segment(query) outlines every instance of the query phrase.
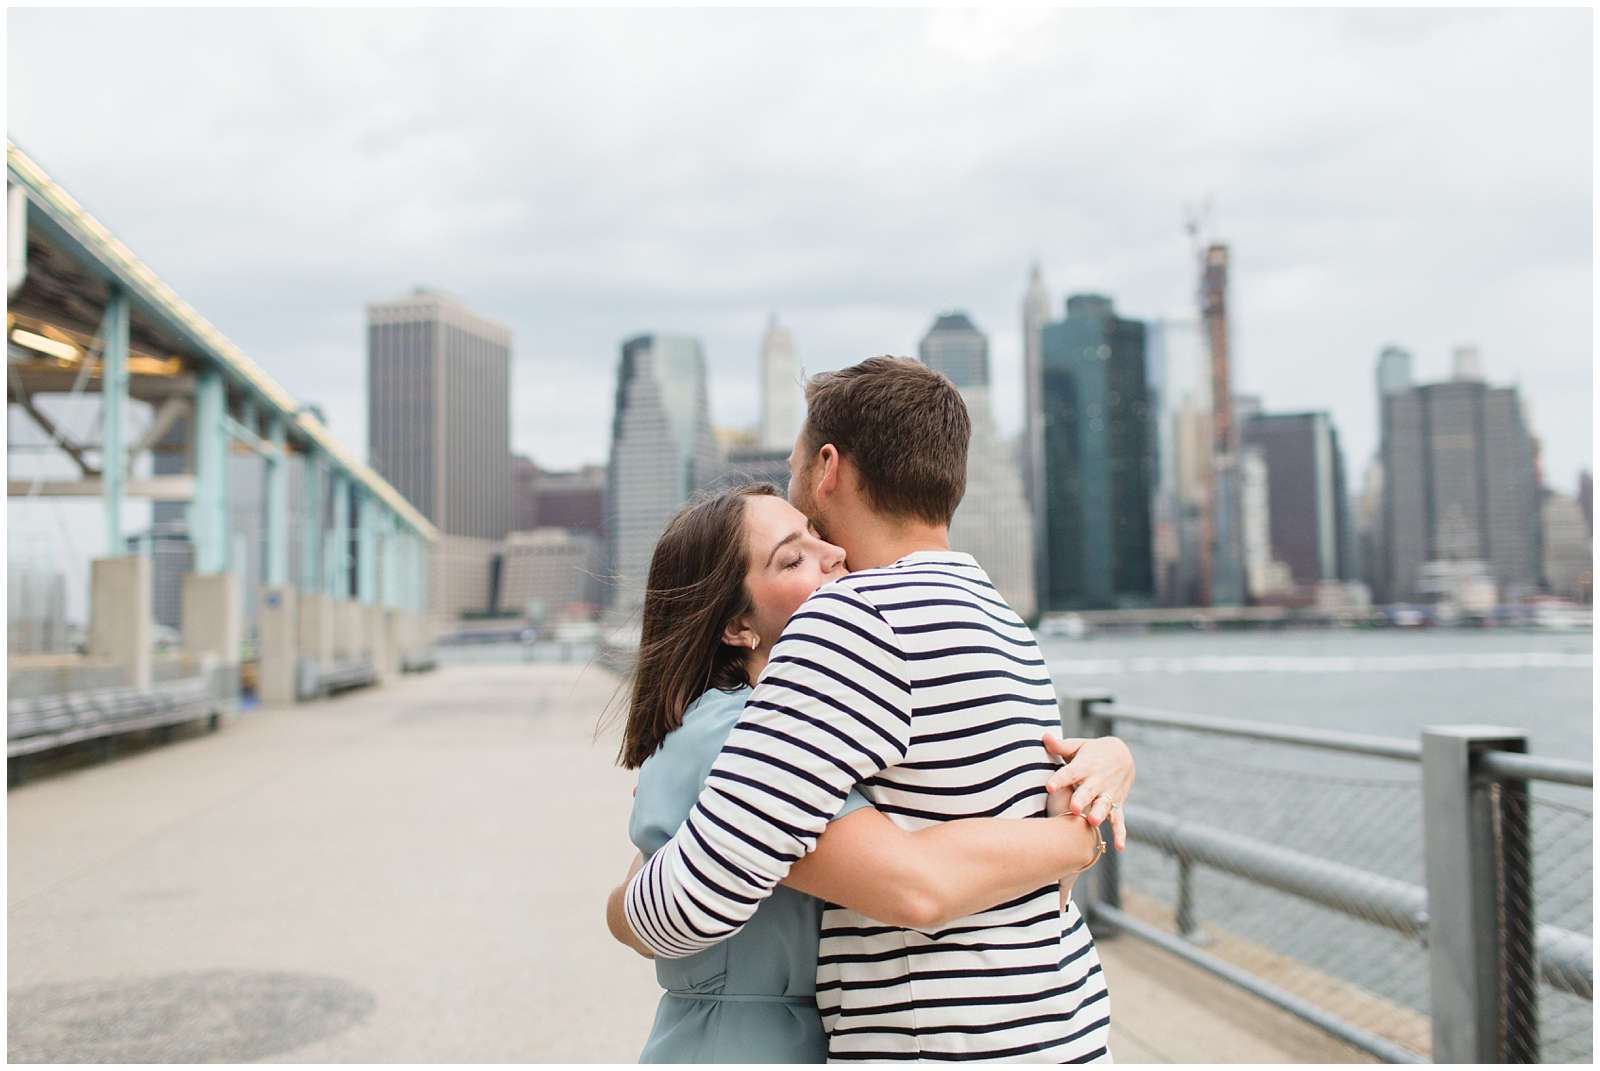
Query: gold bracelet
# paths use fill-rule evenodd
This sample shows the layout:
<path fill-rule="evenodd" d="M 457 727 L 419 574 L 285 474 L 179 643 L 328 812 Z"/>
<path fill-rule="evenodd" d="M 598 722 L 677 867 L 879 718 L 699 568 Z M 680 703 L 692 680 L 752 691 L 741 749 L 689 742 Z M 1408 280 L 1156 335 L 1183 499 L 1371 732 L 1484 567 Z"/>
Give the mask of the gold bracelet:
<path fill-rule="evenodd" d="M 1106 847 L 1102 832 L 1098 826 L 1088 823 L 1087 816 L 1080 814 L 1074 814 L 1069 811 L 1064 811 L 1058 816 L 1065 818 L 1081 818 L 1088 824 L 1095 836 L 1095 853 L 1087 864 L 1081 867 L 1078 873 L 1082 873 L 1092 867 L 1106 851 Z"/>
<path fill-rule="evenodd" d="M 1089 869 L 1097 862 L 1106 851 L 1106 847 L 1104 839 L 1099 826 L 1090 826 L 1095 835 L 1096 847 L 1095 854 L 1087 864 L 1079 870 L 1080 873 Z"/>

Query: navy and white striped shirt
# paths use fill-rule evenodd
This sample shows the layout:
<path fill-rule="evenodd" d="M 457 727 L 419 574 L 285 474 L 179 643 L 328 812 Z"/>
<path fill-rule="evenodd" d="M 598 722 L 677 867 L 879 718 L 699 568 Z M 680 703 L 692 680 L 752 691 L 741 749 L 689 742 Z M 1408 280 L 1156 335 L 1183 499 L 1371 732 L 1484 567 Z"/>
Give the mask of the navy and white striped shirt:
<path fill-rule="evenodd" d="M 913 553 L 888 568 L 857 572 L 818 590 L 791 619 L 687 822 L 630 884 L 625 905 L 632 928 L 660 955 L 678 958 L 735 933 L 816 839 L 854 786 L 907 830 L 968 816 L 1031 817 L 1045 813 L 1045 781 L 1055 767 L 1040 745 L 1040 735 L 1060 726 L 1054 690 L 1035 640 L 970 556 L 946 551 Z M 1062 914 L 1055 884 L 928 933 L 887 926 L 831 904 L 823 917 L 816 998 L 829 1034 L 830 1060 L 985 1059 L 1073 1062 L 1108 1059 L 1109 1001 L 1092 940 L 1075 904 Z"/>

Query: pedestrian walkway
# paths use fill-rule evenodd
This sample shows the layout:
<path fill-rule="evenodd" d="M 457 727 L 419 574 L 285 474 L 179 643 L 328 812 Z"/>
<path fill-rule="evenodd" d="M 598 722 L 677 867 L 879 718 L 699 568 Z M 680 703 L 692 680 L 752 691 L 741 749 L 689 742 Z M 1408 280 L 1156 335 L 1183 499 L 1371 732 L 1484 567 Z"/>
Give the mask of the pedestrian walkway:
<path fill-rule="evenodd" d="M 8 793 L 9 1056 L 12 1061 L 633 1062 L 643 1044 L 659 993 L 650 964 L 611 940 L 603 922 L 603 900 L 633 857 L 625 832 L 634 775 L 613 765 L 616 735 L 594 736 L 598 718 L 618 680 L 598 667 L 538 664 L 454 666 L 325 702 L 243 715 L 215 733 L 31 783 Z M 1343 1062 L 1364 1058 L 1318 1031 L 1125 937 L 1101 946 L 1113 1000 L 1113 1050 L 1120 1062 Z"/>

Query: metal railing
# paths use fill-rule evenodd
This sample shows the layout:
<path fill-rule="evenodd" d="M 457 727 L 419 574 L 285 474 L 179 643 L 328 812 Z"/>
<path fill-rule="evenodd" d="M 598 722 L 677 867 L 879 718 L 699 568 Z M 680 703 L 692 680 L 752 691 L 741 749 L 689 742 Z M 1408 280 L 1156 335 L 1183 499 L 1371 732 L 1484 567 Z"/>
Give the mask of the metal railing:
<path fill-rule="evenodd" d="M 1292 747 L 1299 753 L 1336 753 L 1400 762 L 1420 774 L 1420 828 L 1413 831 L 1423 885 L 1130 801 L 1125 810 L 1130 841 L 1155 848 L 1177 863 L 1176 935 L 1131 914 L 1123 905 L 1122 862 L 1110 853 L 1077 888 L 1091 925 L 1102 934 L 1125 932 L 1157 945 L 1387 1062 L 1424 1062 L 1428 1040 L 1436 1062 L 1530 1062 L 1540 1055 L 1540 986 L 1593 1005 L 1592 937 L 1536 919 L 1534 837 L 1530 780 L 1593 789 L 1593 770 L 1588 764 L 1527 755 L 1524 733 L 1478 726 L 1426 728 L 1418 741 L 1271 724 L 1115 705 L 1107 692 L 1062 692 L 1062 725 L 1068 736 L 1102 736 L 1133 726 Z M 1208 940 L 1197 923 L 1196 866 L 1338 913 L 1408 940 L 1426 962 L 1426 998 L 1428 1035 L 1403 1044 L 1198 946 Z M 1589 813 L 1569 808 L 1590 852 L 1593 828 L 1581 819 Z M 1183 754 L 1192 767 L 1200 758 Z"/>

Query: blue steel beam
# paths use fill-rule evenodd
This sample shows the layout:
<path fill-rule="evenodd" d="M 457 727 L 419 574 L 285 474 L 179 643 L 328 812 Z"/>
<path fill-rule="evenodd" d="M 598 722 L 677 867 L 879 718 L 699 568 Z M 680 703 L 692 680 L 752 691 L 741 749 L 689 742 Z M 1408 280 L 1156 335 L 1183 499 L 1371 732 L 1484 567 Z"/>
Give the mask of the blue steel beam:
<path fill-rule="evenodd" d="M 323 520 L 324 516 L 323 487 L 323 466 L 319 455 L 313 450 L 301 455 L 302 477 L 300 590 L 307 593 L 323 590 L 322 575 L 324 560 Z"/>
<path fill-rule="evenodd" d="M 197 376 L 192 437 L 194 449 L 195 493 L 189 508 L 188 528 L 194 548 L 194 570 L 203 575 L 225 572 L 228 567 L 229 548 L 227 516 L 227 468 L 229 445 L 226 408 L 226 388 L 221 370 L 208 367 Z"/>
<path fill-rule="evenodd" d="M 431 542 L 424 541 L 419 538 L 415 544 L 415 589 L 414 593 L 415 609 L 420 613 L 428 613 L 431 603 Z"/>
<path fill-rule="evenodd" d="M 376 499 L 363 489 L 358 489 L 357 495 L 358 509 L 357 548 L 357 598 L 364 604 L 373 604 L 377 599 L 376 583 L 377 579 L 376 549 L 378 544 L 376 526 L 378 512 Z"/>
<path fill-rule="evenodd" d="M 387 510 L 380 507 L 381 525 L 381 549 L 380 602 L 386 607 L 395 608 L 399 607 L 399 576 L 400 544 L 397 519 Z"/>
<path fill-rule="evenodd" d="M 349 544 L 350 528 L 349 505 L 349 480 L 343 473 L 336 470 L 330 474 L 330 490 L 333 516 L 330 531 L 331 545 L 327 548 L 328 554 L 327 583 L 330 597 L 344 599 L 350 597 L 349 568 Z"/>
<path fill-rule="evenodd" d="M 102 361 L 102 447 L 101 455 L 102 493 L 106 534 L 106 557 L 119 557 L 125 554 L 121 520 L 122 507 L 128 464 L 125 426 L 129 386 L 128 355 L 130 339 L 130 307 L 126 293 L 114 288 L 107 303 L 102 323 L 103 352 Z"/>
<path fill-rule="evenodd" d="M 289 536 L 288 509 L 289 503 L 287 439 L 286 420 L 280 415 L 274 414 L 269 421 L 268 437 L 274 452 L 266 458 L 265 487 L 266 584 L 270 587 L 282 587 L 288 584 L 289 558 Z"/>

